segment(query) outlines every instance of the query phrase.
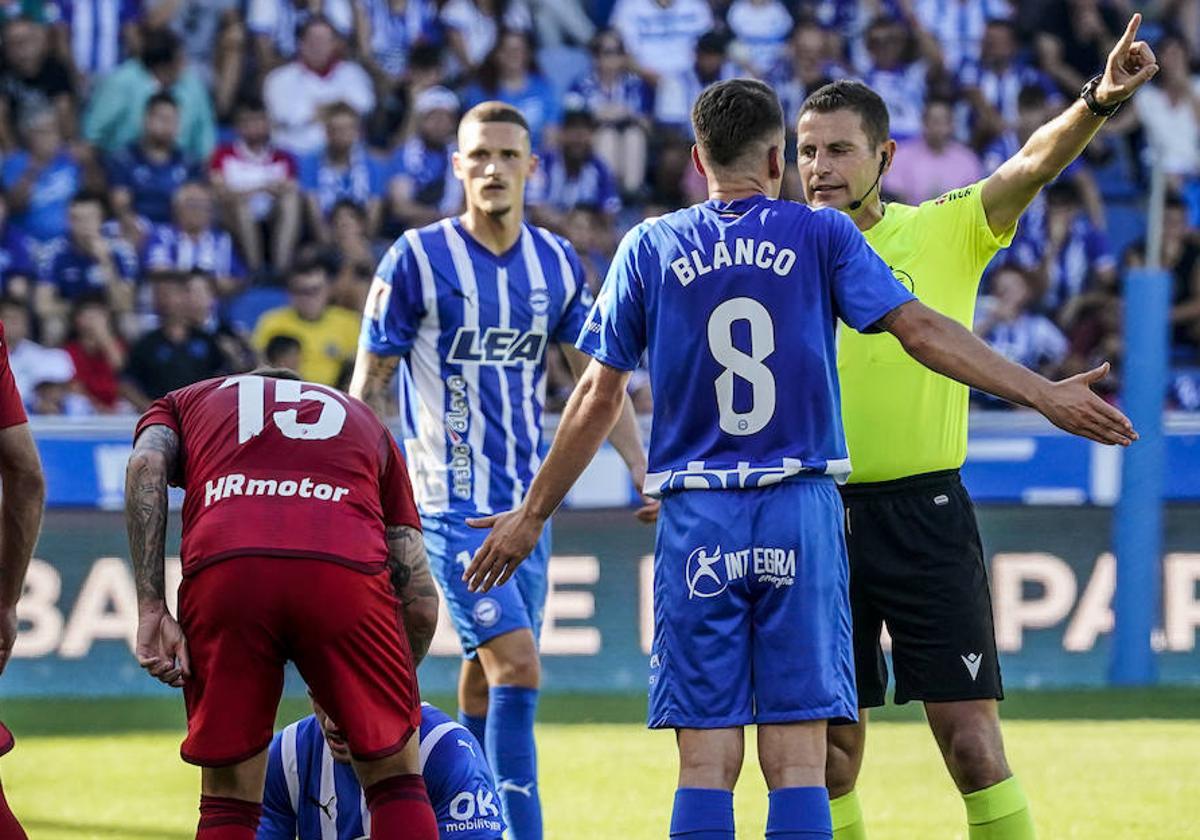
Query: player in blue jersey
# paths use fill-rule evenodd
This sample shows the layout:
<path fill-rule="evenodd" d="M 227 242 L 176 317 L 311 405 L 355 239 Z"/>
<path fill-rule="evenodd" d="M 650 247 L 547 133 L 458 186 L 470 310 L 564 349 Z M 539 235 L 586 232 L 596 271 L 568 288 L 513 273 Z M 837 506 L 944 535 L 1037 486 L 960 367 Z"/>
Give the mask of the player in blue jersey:
<path fill-rule="evenodd" d="M 842 507 L 834 482 L 851 471 L 841 424 L 834 338 L 837 319 L 860 331 L 889 330 L 916 359 L 947 375 L 1021 403 L 1043 379 L 998 357 L 966 329 L 915 301 L 844 215 L 777 200 L 783 175 L 784 132 L 780 104 L 761 82 L 739 79 L 708 87 L 693 106 L 694 164 L 707 179 L 710 201 L 638 225 L 624 239 L 577 345 L 594 357 L 567 405 L 550 452 L 518 510 L 473 521 L 493 530 L 464 574 L 472 590 L 484 592 L 514 575 L 548 518 L 592 457 L 619 412 L 629 373 L 646 350 L 655 401 L 646 491 L 663 496 L 654 572 L 655 636 L 650 663 L 650 727 L 676 729 L 681 765 L 670 836 L 699 840 L 733 840 L 732 789 L 743 759 L 743 725 L 757 723 L 760 765 L 770 790 L 766 836 L 780 840 L 831 838 L 831 822 L 824 779 L 827 720 L 854 720 L 856 707 Z M 1108 408 L 1083 385 L 1067 381 L 1057 393 L 1080 422 L 1109 426 Z"/>
<path fill-rule="evenodd" d="M 460 576 L 485 536 L 467 525 L 466 519 L 518 506 L 544 455 L 541 420 L 545 394 L 545 357 L 550 341 L 560 345 L 577 376 L 589 359 L 572 345 L 587 317 L 590 300 L 579 260 L 566 240 L 524 222 L 523 197 L 526 179 L 536 167 L 527 124 L 518 109 L 488 101 L 470 109 L 461 122 L 452 167 L 464 186 L 467 207 L 463 215 L 404 233 L 381 260 L 367 304 L 351 392 L 381 410 L 400 357 L 405 355 L 416 394 L 415 437 L 408 442 L 408 457 L 431 566 L 441 586 L 465 654 L 459 689 L 460 718 L 483 743 L 494 771 L 512 840 L 539 840 L 543 836 L 533 729 L 540 675 L 537 644 L 546 592 L 549 528 L 540 529 L 528 562 L 513 582 L 485 595 L 470 592 Z M 611 438 L 641 487 L 646 458 L 628 400 Z"/>
<path fill-rule="evenodd" d="M 359 840 L 369 835 L 369 815 L 363 792 L 351 765 L 348 745 L 337 726 L 314 700 L 314 714 L 291 724 L 275 736 L 270 746 L 262 815 L 256 837 L 260 840 Z M 420 768 L 437 820 L 440 840 L 501 840 L 504 828 L 494 782 L 479 742 L 467 729 L 430 704 L 423 702 L 419 736 Z"/>

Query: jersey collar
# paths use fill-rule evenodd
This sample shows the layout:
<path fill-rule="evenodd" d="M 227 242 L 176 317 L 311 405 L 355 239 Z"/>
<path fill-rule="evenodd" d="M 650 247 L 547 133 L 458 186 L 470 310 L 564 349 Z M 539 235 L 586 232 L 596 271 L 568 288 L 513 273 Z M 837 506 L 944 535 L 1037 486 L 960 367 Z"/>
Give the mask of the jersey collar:
<path fill-rule="evenodd" d="M 704 206 L 716 212 L 720 218 L 731 220 L 741 216 L 765 202 L 774 201 L 762 193 L 728 201 L 710 199 L 704 202 Z"/>

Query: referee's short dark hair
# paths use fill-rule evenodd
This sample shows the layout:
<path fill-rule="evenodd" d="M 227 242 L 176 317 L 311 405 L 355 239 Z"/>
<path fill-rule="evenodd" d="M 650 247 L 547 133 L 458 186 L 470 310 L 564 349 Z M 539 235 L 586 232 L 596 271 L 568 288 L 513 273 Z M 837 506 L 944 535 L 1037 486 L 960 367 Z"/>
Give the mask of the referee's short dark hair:
<path fill-rule="evenodd" d="M 799 118 L 810 112 L 822 114 L 845 110 L 858 114 L 864 131 L 873 148 L 887 141 L 890 135 L 890 122 L 887 106 L 879 95 L 863 82 L 841 79 L 822 86 L 807 97 L 800 109 Z"/>
<path fill-rule="evenodd" d="M 771 88 L 762 82 L 752 79 L 738 78 L 715 83 L 702 92 L 693 106 L 691 117 L 696 140 L 712 164 L 719 167 L 727 167 L 736 162 L 755 144 L 783 131 L 783 116 L 779 100 Z"/>

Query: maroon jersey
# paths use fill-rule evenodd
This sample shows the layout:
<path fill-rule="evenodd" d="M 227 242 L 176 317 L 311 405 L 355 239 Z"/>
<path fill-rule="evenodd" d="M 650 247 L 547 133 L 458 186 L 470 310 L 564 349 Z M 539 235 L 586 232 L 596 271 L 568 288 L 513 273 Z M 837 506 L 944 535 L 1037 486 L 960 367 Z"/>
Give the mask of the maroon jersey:
<path fill-rule="evenodd" d="M 10 367 L 7 344 L 4 339 L 3 323 L 0 323 L 0 429 L 6 428 L 27 422 L 27 416 Z"/>
<path fill-rule="evenodd" d="M 172 392 L 154 402 L 139 421 L 134 437 L 150 426 L 162 424 L 174 430 L 180 439 L 179 470 L 170 483 L 184 488 L 182 559 L 185 577 L 207 565 L 234 556 L 276 556 L 324 559 L 372 572 L 383 570 L 388 553 L 385 526 L 421 527 L 403 459 L 388 430 L 365 404 L 320 384 L 250 375 L 240 375 L 204 381 Z"/>

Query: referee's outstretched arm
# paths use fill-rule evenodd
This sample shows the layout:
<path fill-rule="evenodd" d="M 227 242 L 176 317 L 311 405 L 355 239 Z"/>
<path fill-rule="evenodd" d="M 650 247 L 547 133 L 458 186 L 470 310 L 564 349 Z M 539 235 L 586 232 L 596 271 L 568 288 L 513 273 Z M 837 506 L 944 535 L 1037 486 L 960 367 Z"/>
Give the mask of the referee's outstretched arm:
<path fill-rule="evenodd" d="M 1034 408 L 1057 426 L 1071 433 L 1105 444 L 1128 445 L 1138 437 L 1127 417 L 1094 393 L 1089 386 L 1105 377 L 1110 367 L 1107 362 L 1087 372 L 1055 382 L 1005 358 L 960 324 L 917 301 L 910 301 L 890 311 L 874 326 L 892 333 L 901 343 L 907 353 L 930 369 L 977 389 L 1017 404 Z"/>
<path fill-rule="evenodd" d="M 983 182 L 981 197 L 989 226 L 996 235 L 1011 229 L 1041 189 L 1057 177 L 1062 170 L 1078 157 L 1102 126 L 1137 89 L 1157 73 L 1158 67 L 1154 53 L 1146 42 L 1135 40 L 1141 20 L 1141 14 L 1134 14 L 1129 21 L 1126 31 L 1110 53 L 1103 72 L 1085 85 L 1082 95 L 1060 114 L 1033 133 L 1021 149 Z"/>

